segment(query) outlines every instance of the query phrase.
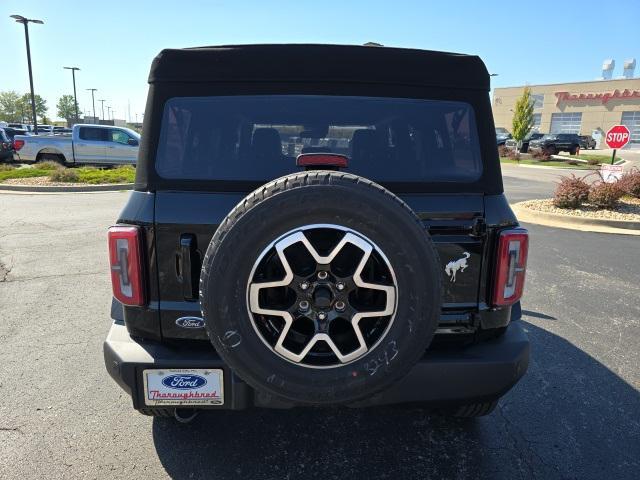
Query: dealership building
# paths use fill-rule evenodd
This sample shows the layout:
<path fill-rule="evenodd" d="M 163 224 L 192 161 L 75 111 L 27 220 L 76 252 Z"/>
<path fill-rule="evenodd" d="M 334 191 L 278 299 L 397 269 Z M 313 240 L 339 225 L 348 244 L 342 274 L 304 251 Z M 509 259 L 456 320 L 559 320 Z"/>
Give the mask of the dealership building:
<path fill-rule="evenodd" d="M 534 107 L 534 130 L 545 133 L 575 133 L 583 135 L 593 135 L 596 140 L 613 125 L 625 124 L 631 132 L 630 148 L 640 148 L 640 77 L 633 78 L 635 60 L 625 62 L 624 78 L 610 79 L 613 67 L 610 62 L 603 65 L 603 79 L 599 80 L 570 83 L 539 85 L 527 85 L 531 90 Z M 492 103 L 495 125 L 511 131 L 513 114 L 516 101 L 522 94 L 525 86 L 498 88 L 493 89 Z"/>

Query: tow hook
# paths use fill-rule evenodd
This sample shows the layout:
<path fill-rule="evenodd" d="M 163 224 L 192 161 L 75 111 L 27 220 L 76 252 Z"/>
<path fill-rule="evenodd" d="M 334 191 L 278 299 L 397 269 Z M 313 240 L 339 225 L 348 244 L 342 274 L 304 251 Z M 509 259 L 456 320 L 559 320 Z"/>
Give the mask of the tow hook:
<path fill-rule="evenodd" d="M 174 416 L 177 421 L 181 423 L 186 424 L 191 422 L 199 415 L 199 411 L 195 409 L 187 409 L 181 408 L 183 409 L 176 408 L 174 412 Z"/>

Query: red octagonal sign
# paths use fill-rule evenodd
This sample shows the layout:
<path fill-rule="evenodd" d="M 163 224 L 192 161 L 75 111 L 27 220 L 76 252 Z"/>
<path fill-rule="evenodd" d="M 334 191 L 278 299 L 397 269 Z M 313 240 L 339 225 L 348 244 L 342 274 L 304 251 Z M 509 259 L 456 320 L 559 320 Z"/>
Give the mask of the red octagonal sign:
<path fill-rule="evenodd" d="M 625 146 L 629 142 L 630 138 L 630 132 L 628 128 L 624 125 L 616 125 L 609 130 L 606 135 L 605 140 L 609 148 L 615 149 L 619 149 Z"/>

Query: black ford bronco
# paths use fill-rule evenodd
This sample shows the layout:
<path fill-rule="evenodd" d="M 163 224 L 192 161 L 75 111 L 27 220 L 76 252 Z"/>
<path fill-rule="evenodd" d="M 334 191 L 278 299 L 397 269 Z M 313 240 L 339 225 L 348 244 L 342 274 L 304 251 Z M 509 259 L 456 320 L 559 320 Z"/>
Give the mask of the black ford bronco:
<path fill-rule="evenodd" d="M 530 346 L 519 320 L 529 240 L 505 200 L 488 91 L 490 76 L 479 57 L 430 51 L 362 46 L 292 45 L 248 45 L 165 50 L 153 61 L 135 187 L 108 239 L 113 293 L 112 326 L 104 345 L 105 367 L 142 413 L 188 420 L 201 410 L 332 405 L 355 407 L 403 403 L 423 404 L 459 416 L 484 416 L 526 372 Z"/>

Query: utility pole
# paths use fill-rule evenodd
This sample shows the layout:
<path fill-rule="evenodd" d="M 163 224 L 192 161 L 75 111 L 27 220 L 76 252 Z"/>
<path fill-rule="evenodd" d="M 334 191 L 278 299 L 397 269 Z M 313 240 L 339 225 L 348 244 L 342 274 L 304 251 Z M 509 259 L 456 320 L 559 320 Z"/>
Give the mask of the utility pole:
<path fill-rule="evenodd" d="M 31 102 L 34 132 L 37 136 L 38 133 L 34 91 L 33 82 L 32 68 L 31 63 L 30 46 L 28 28 L 28 23 L 43 24 L 45 23 L 41 20 L 33 19 L 29 19 L 24 17 L 20 15 L 11 15 L 10 17 L 15 19 L 17 23 L 22 23 L 24 26 L 26 44 L 28 65 L 29 76 L 30 84 Z"/>
<path fill-rule="evenodd" d="M 94 123 L 96 118 L 95 111 L 95 105 L 94 92 L 98 90 L 95 88 L 88 88 L 87 91 L 91 91 L 93 108 L 93 117 Z"/>
<path fill-rule="evenodd" d="M 97 101 L 101 102 L 102 118 L 103 122 L 105 120 L 104 115 L 104 105 L 105 99 L 100 99 Z"/>
<path fill-rule="evenodd" d="M 64 69 L 68 69 L 72 71 L 73 83 L 74 94 L 75 114 L 75 120 L 76 124 L 79 120 L 79 117 L 78 106 L 76 90 L 75 73 L 76 70 L 80 70 L 80 68 L 76 67 L 63 67 Z"/>

